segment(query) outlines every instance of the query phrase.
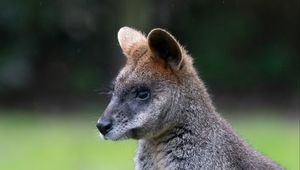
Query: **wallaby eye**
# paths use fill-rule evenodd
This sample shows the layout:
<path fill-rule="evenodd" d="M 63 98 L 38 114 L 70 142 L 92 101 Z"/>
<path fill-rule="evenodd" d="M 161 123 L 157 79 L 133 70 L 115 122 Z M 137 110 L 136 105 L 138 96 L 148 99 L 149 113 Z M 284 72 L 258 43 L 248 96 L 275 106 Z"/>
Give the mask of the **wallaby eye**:
<path fill-rule="evenodd" d="M 150 93 L 149 90 L 145 89 L 141 89 L 137 91 L 136 98 L 140 100 L 146 100 L 150 97 Z"/>

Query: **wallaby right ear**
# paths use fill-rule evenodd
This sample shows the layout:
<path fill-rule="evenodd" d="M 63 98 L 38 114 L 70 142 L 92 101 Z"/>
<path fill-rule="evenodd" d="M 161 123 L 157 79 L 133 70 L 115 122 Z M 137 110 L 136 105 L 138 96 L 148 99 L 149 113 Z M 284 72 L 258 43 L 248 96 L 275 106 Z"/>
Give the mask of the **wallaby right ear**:
<path fill-rule="evenodd" d="M 182 54 L 181 49 L 179 44 L 176 40 L 171 34 L 164 30 L 159 28 L 155 29 L 153 29 L 148 35 L 148 44 L 150 48 L 150 49 L 154 55 L 154 57 L 156 57 L 162 60 L 163 61 L 173 69 L 176 70 L 180 69 L 180 67 L 182 63 Z"/>
<path fill-rule="evenodd" d="M 132 28 L 128 27 L 122 27 L 118 32 L 118 41 L 121 47 L 124 54 L 128 57 L 132 54 L 129 54 L 133 52 L 132 49 L 137 43 L 146 42 L 146 37 L 140 32 Z"/>

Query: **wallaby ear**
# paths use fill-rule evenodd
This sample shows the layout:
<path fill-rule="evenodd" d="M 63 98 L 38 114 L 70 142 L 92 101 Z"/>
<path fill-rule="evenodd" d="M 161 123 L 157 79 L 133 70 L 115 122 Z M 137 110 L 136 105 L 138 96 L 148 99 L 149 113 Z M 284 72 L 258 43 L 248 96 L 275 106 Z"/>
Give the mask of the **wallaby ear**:
<path fill-rule="evenodd" d="M 176 40 L 171 34 L 164 30 L 159 28 L 155 28 L 157 29 L 154 29 L 149 33 L 147 38 L 150 49 L 154 55 L 154 57 L 157 57 L 161 59 L 167 63 L 171 68 L 176 70 L 180 69 L 180 68 L 182 61 L 182 54 L 180 46 Z"/>
<path fill-rule="evenodd" d="M 146 42 L 146 37 L 140 32 L 132 28 L 126 27 L 122 27 L 118 32 L 118 41 L 125 55 L 129 56 L 131 51 L 135 44 L 142 42 Z"/>

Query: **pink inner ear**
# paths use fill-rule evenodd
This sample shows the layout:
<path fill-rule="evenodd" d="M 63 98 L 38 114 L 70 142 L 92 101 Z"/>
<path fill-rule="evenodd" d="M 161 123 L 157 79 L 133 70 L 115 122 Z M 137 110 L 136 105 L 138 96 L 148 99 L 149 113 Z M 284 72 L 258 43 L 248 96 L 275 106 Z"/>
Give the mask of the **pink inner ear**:
<path fill-rule="evenodd" d="M 140 32 L 136 30 L 129 27 L 122 27 L 118 32 L 118 40 L 121 47 L 123 51 L 126 55 L 130 55 L 129 53 L 134 46 L 138 43 L 143 43 L 147 41 L 146 37 Z"/>

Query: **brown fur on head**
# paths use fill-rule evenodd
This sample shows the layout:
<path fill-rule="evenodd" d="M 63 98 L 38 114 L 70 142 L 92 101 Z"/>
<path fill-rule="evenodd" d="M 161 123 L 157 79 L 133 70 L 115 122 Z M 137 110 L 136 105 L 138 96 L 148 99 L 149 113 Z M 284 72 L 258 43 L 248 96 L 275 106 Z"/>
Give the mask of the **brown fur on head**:
<path fill-rule="evenodd" d="M 169 128 L 178 116 L 176 112 L 179 98 L 181 96 L 182 84 L 188 82 L 189 79 L 193 79 L 198 80 L 197 75 L 192 65 L 192 60 L 171 34 L 162 29 L 153 29 L 146 37 L 140 32 L 128 27 L 122 27 L 118 33 L 118 40 L 122 50 L 127 59 L 127 63 L 117 77 L 114 83 L 114 89 L 112 99 L 98 122 L 100 124 L 104 122 L 110 125 L 102 129 L 102 135 L 107 139 L 116 140 L 126 138 L 150 138 L 158 135 L 164 130 Z"/>
<path fill-rule="evenodd" d="M 125 67 L 130 67 L 129 71 L 133 67 L 137 70 L 143 71 L 142 70 L 161 73 L 163 77 L 176 78 L 181 73 L 186 73 L 185 71 L 190 72 L 188 73 L 194 72 L 192 64 L 192 58 L 186 54 L 186 52 L 172 35 L 166 31 L 160 28 L 154 29 L 149 33 L 147 38 L 140 32 L 128 27 L 124 27 L 119 30 L 118 35 L 118 40 L 124 54 L 127 58 L 127 63 Z M 192 70 L 185 70 L 190 69 Z"/>

